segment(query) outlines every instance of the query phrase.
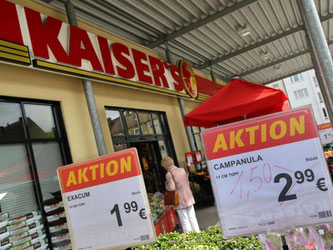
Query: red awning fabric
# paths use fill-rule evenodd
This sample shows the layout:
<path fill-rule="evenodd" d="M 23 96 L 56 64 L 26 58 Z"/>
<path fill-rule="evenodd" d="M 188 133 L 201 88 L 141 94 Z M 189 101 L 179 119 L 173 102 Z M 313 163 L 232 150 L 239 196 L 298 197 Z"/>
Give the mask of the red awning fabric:
<path fill-rule="evenodd" d="M 224 87 L 224 86 L 221 85 L 217 83 L 199 76 L 197 75 L 195 75 L 196 80 L 197 82 L 198 92 L 201 93 L 211 96 L 218 92 L 218 91 Z"/>
<path fill-rule="evenodd" d="M 253 83 L 238 79 L 234 79 L 230 83 L 185 116 L 184 122 L 185 126 L 213 127 L 213 126 L 225 124 L 242 120 L 268 114 L 281 111 L 286 100 L 288 99 L 282 90 L 264 86 L 259 84 Z"/>

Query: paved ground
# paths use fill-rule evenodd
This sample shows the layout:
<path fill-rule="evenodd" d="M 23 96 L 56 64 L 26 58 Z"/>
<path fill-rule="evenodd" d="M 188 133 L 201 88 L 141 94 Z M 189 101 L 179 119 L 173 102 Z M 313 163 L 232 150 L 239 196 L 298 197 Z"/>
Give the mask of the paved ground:
<path fill-rule="evenodd" d="M 195 205 L 195 209 L 196 215 L 200 229 L 201 230 L 203 230 L 207 228 L 212 225 L 216 225 L 218 222 L 218 217 L 216 208 L 214 204 L 210 203 L 211 204 L 197 204 Z M 176 231 L 181 232 L 182 232 L 181 228 L 179 227 Z M 179 223 L 179 218 L 178 221 Z M 180 226 L 180 222 L 179 225 Z"/>
<path fill-rule="evenodd" d="M 204 205 L 206 206 L 200 205 L 202 206 L 195 206 L 195 209 L 198 222 L 200 229 L 203 230 L 207 228 L 212 225 L 216 225 L 217 224 L 219 219 L 218 220 L 217 210 L 215 206 L 213 205 Z"/>

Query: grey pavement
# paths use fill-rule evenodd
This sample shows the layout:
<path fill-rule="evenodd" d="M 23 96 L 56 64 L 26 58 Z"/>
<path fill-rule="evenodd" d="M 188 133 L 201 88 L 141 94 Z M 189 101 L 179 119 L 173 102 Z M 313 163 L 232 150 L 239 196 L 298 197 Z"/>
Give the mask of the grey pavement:
<path fill-rule="evenodd" d="M 203 204 L 197 205 L 196 203 L 195 208 L 196 216 L 197 218 L 200 230 L 204 230 L 208 228 L 210 226 L 216 225 L 219 221 L 218 220 L 217 210 L 214 204 L 209 204 L 201 205 Z M 176 229 L 176 231 L 181 233 L 182 232 L 178 217 L 178 214 L 177 217 L 179 226 L 180 227 Z"/>
<path fill-rule="evenodd" d="M 218 220 L 217 210 L 215 206 L 213 205 L 207 206 L 195 206 L 195 210 L 198 222 L 201 231 L 202 230 L 206 229 L 210 226 L 216 225 L 218 223 L 219 219 Z"/>

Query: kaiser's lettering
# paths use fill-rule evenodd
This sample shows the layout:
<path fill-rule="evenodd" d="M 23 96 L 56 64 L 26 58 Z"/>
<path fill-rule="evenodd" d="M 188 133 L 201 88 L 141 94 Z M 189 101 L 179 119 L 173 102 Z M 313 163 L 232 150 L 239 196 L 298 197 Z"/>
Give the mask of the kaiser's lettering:
<path fill-rule="evenodd" d="M 21 44 L 31 44 L 33 57 L 39 60 L 60 64 L 70 65 L 85 71 L 94 71 L 100 74 L 106 74 L 120 79 L 122 78 L 174 91 L 185 93 L 179 70 L 175 65 L 171 65 L 156 58 L 133 48 L 130 48 L 123 44 L 111 41 L 105 38 L 87 32 L 87 31 L 75 26 L 69 25 L 55 18 L 42 15 L 38 12 L 26 7 L 17 9 L 15 4 L 5 0 L 0 0 L 0 13 L 7 21 L 0 25 L 0 38 L 9 41 Z M 27 33 L 22 33 L 23 28 L 27 25 L 28 29 Z"/>

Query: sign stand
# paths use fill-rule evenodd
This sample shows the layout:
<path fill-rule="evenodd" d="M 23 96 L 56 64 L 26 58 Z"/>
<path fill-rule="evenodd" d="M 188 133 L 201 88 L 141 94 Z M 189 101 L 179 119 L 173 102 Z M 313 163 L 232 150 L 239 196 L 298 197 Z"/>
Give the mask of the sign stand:
<path fill-rule="evenodd" d="M 286 228 L 328 223 L 333 221 L 333 188 L 329 171 L 312 112 L 310 107 L 306 107 L 277 113 L 209 129 L 203 131 L 202 136 L 213 190 L 223 235 L 228 238 L 271 231 L 285 232 Z M 285 236 L 280 235 L 284 249 L 288 249 Z"/>
<path fill-rule="evenodd" d="M 282 249 L 285 250 L 289 250 L 289 248 L 286 242 L 285 236 L 283 235 L 281 235 L 282 245 Z"/>
<path fill-rule="evenodd" d="M 108 249 L 137 246 L 151 243 L 156 241 L 156 235 L 140 165 L 136 148 L 132 148 L 107 155 L 58 168 L 58 173 L 67 221 L 71 237 L 72 249 Z"/>

